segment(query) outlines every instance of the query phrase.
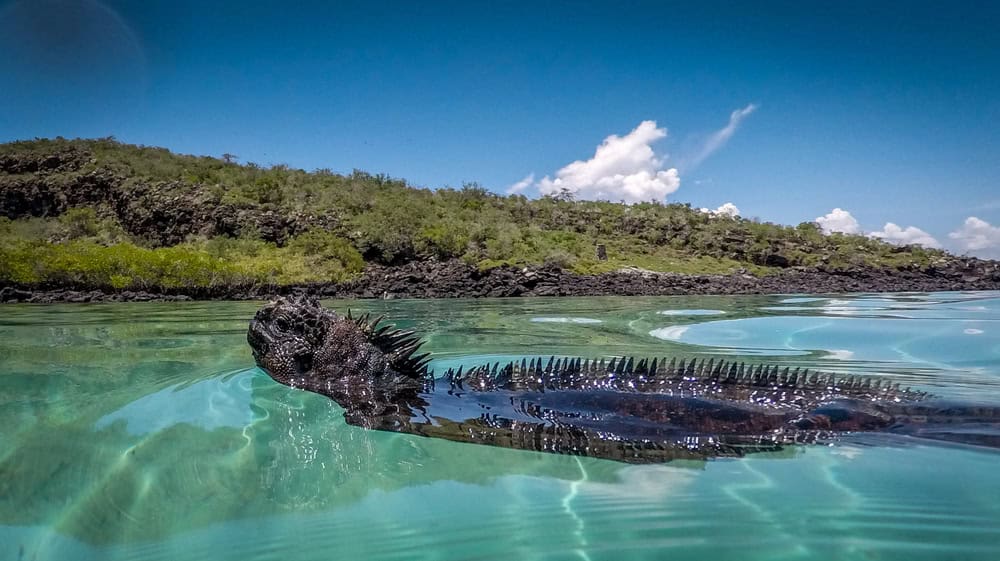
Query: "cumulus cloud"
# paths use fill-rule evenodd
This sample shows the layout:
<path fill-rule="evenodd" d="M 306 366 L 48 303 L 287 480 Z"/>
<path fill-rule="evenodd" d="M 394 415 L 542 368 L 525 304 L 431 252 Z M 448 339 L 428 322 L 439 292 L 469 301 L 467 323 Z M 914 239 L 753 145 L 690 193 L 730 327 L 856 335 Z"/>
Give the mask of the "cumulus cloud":
<path fill-rule="evenodd" d="M 727 216 L 735 218 L 735 217 L 740 215 L 740 210 L 731 202 L 727 202 L 715 209 L 714 211 L 707 208 L 700 208 L 699 211 L 703 213 L 710 214 L 714 216 Z"/>
<path fill-rule="evenodd" d="M 716 209 L 715 214 L 726 215 L 731 217 L 735 217 L 740 215 L 740 210 L 731 202 L 727 202 L 722 205 Z"/>
<path fill-rule="evenodd" d="M 735 110 L 731 113 L 729 121 L 726 126 L 710 135 L 697 153 L 686 162 L 685 171 L 692 169 L 700 164 L 713 153 L 722 148 L 735 133 L 743 120 L 757 109 L 757 105 L 752 103 L 743 108 Z"/>
<path fill-rule="evenodd" d="M 543 195 L 558 195 L 565 192 L 578 199 L 621 201 L 632 203 L 644 201 L 661 201 L 680 187 L 680 179 L 677 166 L 666 166 L 664 159 L 654 152 L 652 144 L 666 137 L 668 131 L 652 120 L 645 120 L 625 136 L 610 135 L 598 146 L 590 159 L 575 161 L 558 170 L 552 178 L 548 175 L 535 182 L 533 173 L 508 187 L 507 192 L 511 194 L 522 192 L 533 186 Z M 723 146 L 735 133 L 743 120 L 757 109 L 757 105 L 750 104 L 743 108 L 733 111 L 726 126 L 710 135 L 694 156 L 685 162 L 691 169 Z M 733 210 L 727 208 L 724 213 L 731 214 Z"/>
<path fill-rule="evenodd" d="M 665 169 L 664 161 L 654 153 L 651 144 L 667 136 L 667 129 L 658 127 L 655 121 L 645 120 L 625 136 L 609 135 L 597 148 L 593 157 L 585 161 L 575 161 L 557 171 L 554 179 L 546 176 L 536 184 L 542 194 L 558 194 L 564 191 L 570 192 L 578 199 L 624 201 L 630 203 L 653 200 L 660 201 L 680 187 L 680 179 L 676 168 Z"/>
<path fill-rule="evenodd" d="M 941 248 L 941 244 L 928 233 L 914 226 L 903 228 L 891 222 L 887 222 L 881 231 L 872 232 L 869 236 L 874 238 L 878 238 L 890 243 L 901 245 L 908 245 L 912 244 L 919 245 L 930 248 Z"/>
<path fill-rule="evenodd" d="M 931 248 L 942 248 L 941 244 L 932 236 L 926 232 L 914 226 L 903 227 L 891 222 L 887 222 L 882 230 L 869 233 L 868 237 L 880 239 L 886 242 L 899 245 L 908 245 L 913 244 Z M 862 230 L 857 220 L 847 211 L 840 208 L 835 208 L 829 213 L 814 220 L 825 234 L 836 232 L 851 234 L 861 234 Z"/>
<path fill-rule="evenodd" d="M 828 234 L 835 232 L 839 232 L 849 234 L 858 234 L 861 230 L 858 221 L 847 211 L 840 208 L 834 208 L 831 212 L 823 216 L 815 218 L 815 222 L 818 223 L 823 233 Z"/>
<path fill-rule="evenodd" d="M 949 233 L 949 238 L 955 241 L 961 251 L 988 258 L 1000 258 L 1000 227 L 993 226 L 989 223 L 974 216 L 970 216 L 966 219 L 961 227 L 953 232 Z"/>
<path fill-rule="evenodd" d="M 521 180 L 509 186 L 506 192 L 509 194 L 515 194 L 519 193 L 523 191 L 534 183 L 535 177 L 534 173 L 532 173 L 527 176 Z"/>

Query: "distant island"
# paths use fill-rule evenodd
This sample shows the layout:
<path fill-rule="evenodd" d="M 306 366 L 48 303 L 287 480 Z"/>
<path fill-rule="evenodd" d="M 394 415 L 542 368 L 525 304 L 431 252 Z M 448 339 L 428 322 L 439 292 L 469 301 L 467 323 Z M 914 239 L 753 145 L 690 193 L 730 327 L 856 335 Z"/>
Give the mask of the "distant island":
<path fill-rule="evenodd" d="M 125 144 L 111 138 L 86 140 L 56 138 L 0 144 L 0 302 L 24 302 L 186 299 L 246 299 L 305 290 L 326 297 L 458 297 L 553 295 L 766 293 L 1000 289 L 1000 263 L 914 246 L 898 246 L 860 235 L 824 234 L 814 222 L 788 226 L 701 211 L 685 204 L 573 201 L 571 194 L 530 199 L 520 195 L 501 196 L 476 184 L 430 190 L 409 185 L 404 180 L 358 171 L 343 175 L 324 169 L 308 172 L 281 165 L 263 167 L 226 154 L 219 158 L 173 154 L 166 149 Z"/>

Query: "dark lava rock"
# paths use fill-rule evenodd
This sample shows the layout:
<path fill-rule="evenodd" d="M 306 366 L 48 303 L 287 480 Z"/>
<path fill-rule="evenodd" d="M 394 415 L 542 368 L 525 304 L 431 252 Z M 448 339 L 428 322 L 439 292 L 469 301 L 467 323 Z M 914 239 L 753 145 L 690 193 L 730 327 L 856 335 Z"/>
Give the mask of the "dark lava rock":
<path fill-rule="evenodd" d="M 8 286 L 0 289 L 0 302 L 13 303 L 28 301 L 32 296 L 32 292 L 27 290 L 23 290 Z"/>
<path fill-rule="evenodd" d="M 6 165 L 8 170 L 36 170 L 32 175 L 14 175 L 0 174 L 0 215 L 12 219 L 31 217 L 56 217 L 76 206 L 99 207 L 114 215 L 127 232 L 155 246 L 171 246 L 182 242 L 192 235 L 237 237 L 247 231 L 252 231 L 263 240 L 282 244 L 289 238 L 313 228 L 332 230 L 340 223 L 337 217 L 291 210 L 280 210 L 224 203 L 218 195 L 200 185 L 181 182 L 147 182 L 123 177 L 107 169 L 76 171 L 77 159 L 71 165 L 68 160 L 29 162 L 11 156 L 0 160 L 0 166 Z M 54 166 L 54 170 L 67 173 L 37 174 L 38 166 Z"/>
<path fill-rule="evenodd" d="M 738 272 L 730 275 L 690 275 L 656 272 L 633 268 L 595 275 L 579 275 L 554 267 L 520 267 L 504 266 L 485 271 L 458 261 L 426 261 L 391 267 L 372 265 L 359 278 L 343 283 L 319 283 L 297 286 L 212 287 L 174 290 L 165 293 L 133 291 L 101 291 L 66 288 L 10 286 L 0 288 L 0 302 L 68 302 L 230 300 L 267 299 L 278 295 L 310 294 L 325 298 L 421 298 L 633 295 L 829 293 L 964 290 L 1000 290 L 1000 263 L 966 258 L 954 258 L 931 269 L 902 271 L 859 268 L 831 271 L 814 268 L 789 268 L 778 274 L 760 277 Z"/>
<path fill-rule="evenodd" d="M 73 171 L 78 170 L 92 158 L 92 153 L 74 148 L 67 148 L 56 152 L 48 153 L 14 153 L 0 154 L 0 173 L 13 174 L 39 173 L 40 174 Z"/>
<path fill-rule="evenodd" d="M 743 273 L 727 275 L 688 275 L 647 271 L 633 268 L 596 275 L 579 275 L 553 267 L 523 268 L 504 266 L 483 272 L 459 261 L 439 262 L 417 262 L 395 267 L 370 266 L 361 278 L 323 290 L 322 295 L 342 297 L 444 298 L 451 297 L 514 296 L 724 294 L 879 292 L 953 290 L 956 286 L 963 290 L 979 290 L 1000 289 L 1000 263 L 966 260 L 972 268 L 950 266 L 948 270 L 927 274 L 920 272 L 860 268 L 832 271 L 792 267 L 776 275 L 757 277 Z"/>
<path fill-rule="evenodd" d="M 111 198 L 121 178 L 105 170 L 95 170 L 82 174 L 39 176 L 0 176 L 0 215 L 13 219 L 29 217 L 51 217 L 60 215 L 73 206 L 99 204 Z"/>
<path fill-rule="evenodd" d="M 786 268 L 790 265 L 789 260 L 785 256 L 778 254 L 768 254 L 763 260 L 763 264 L 767 266 Z"/>

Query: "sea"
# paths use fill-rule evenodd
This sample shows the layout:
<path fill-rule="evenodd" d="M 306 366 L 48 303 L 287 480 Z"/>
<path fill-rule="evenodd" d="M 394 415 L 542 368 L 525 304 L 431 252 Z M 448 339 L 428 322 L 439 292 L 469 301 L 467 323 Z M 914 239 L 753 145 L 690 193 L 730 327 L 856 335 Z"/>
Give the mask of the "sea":
<path fill-rule="evenodd" d="M 247 325 L 261 301 L 34 305 L 0 306 L 0 559 L 16 561 L 69 560 L 599 560 L 1000 560 L 1000 452 L 993 449 L 880 435 L 848 435 L 830 442 L 732 458 L 647 465 L 506 449 L 367 430 L 345 424 L 342 408 L 328 398 L 280 385 L 255 366 L 245 337 Z M 722 358 L 882 377 L 950 400 L 1000 406 L 1000 292 L 943 292 L 891 294 L 323 301 L 338 312 L 385 314 L 390 322 L 423 334 L 437 372 L 459 365 L 536 356 Z"/>

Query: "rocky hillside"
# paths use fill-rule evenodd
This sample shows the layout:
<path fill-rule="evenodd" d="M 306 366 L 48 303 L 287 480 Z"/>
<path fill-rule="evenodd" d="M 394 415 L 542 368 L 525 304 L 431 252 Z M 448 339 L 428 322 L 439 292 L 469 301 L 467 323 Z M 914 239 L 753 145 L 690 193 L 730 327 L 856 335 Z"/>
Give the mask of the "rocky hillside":
<path fill-rule="evenodd" d="M 41 294 L 74 294 L 58 298 L 249 297 L 306 286 L 330 295 L 371 296 L 464 296 L 578 294 L 642 294 L 880 290 L 987 289 L 1000 287 L 998 264 L 913 246 L 899 247 L 861 236 L 823 235 L 813 223 L 784 226 L 744 219 L 707 215 L 682 204 L 624 204 L 496 195 L 476 185 L 433 190 L 414 188 L 403 181 L 357 171 L 349 175 L 236 163 L 236 157 L 214 158 L 177 155 L 163 149 L 125 145 L 112 140 L 73 140 L 56 139 L 0 144 L 0 288 L 0 299 L 23 300 Z"/>
<path fill-rule="evenodd" d="M 220 192 L 201 184 L 175 179 L 159 179 L 132 175 L 129 170 L 103 162 L 90 151 L 69 143 L 64 147 L 56 145 L 52 150 L 10 151 L 0 154 L 0 216 L 15 219 L 35 217 L 57 217 L 74 208 L 91 207 L 99 210 L 99 215 L 116 219 L 128 234 L 156 246 L 178 245 L 192 236 L 239 236 L 249 232 L 267 241 L 280 242 L 312 228 L 330 229 L 333 217 L 312 215 L 291 210 L 276 210 L 267 205 L 256 205 L 249 202 L 237 203 L 226 201 Z"/>

